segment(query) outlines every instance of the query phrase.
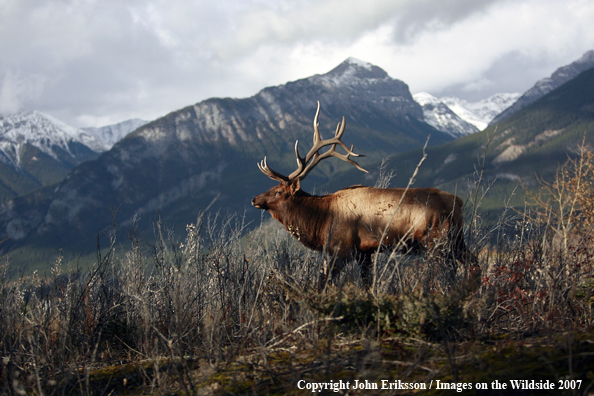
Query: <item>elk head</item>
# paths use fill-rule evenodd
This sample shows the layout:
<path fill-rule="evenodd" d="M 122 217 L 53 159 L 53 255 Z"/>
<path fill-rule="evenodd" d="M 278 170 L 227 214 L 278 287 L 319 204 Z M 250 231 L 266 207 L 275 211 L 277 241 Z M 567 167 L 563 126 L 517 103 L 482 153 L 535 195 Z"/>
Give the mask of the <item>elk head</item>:
<path fill-rule="evenodd" d="M 320 110 L 319 100 L 313 123 L 314 129 L 313 142 L 313 146 L 305 157 L 301 157 L 298 150 L 298 140 L 295 144 L 295 152 L 297 164 L 297 169 L 287 176 L 285 176 L 275 171 L 268 166 L 266 158 L 258 164 L 259 169 L 268 177 L 281 183 L 279 185 L 255 197 L 252 201 L 252 205 L 257 208 L 271 211 L 274 217 L 273 211 L 279 210 L 281 206 L 297 197 L 310 195 L 301 190 L 300 181 L 304 179 L 307 175 L 320 161 L 330 157 L 336 157 L 355 166 L 361 171 L 368 172 L 349 157 L 363 157 L 364 155 L 357 154 L 353 152 L 353 146 L 349 149 L 340 139 L 344 133 L 346 124 L 344 116 L 337 126 L 334 137 L 326 140 L 322 140 L 319 130 L 318 118 Z M 338 144 L 347 152 L 344 154 L 338 153 L 335 149 Z M 321 148 L 331 146 L 326 152 L 320 153 Z"/>
<path fill-rule="evenodd" d="M 257 196 L 252 201 L 252 205 L 259 209 L 276 211 L 280 209 L 280 205 L 285 202 L 292 200 L 295 196 L 308 195 L 300 190 L 300 182 L 299 178 L 296 178 L 289 184 L 282 182 L 280 184 Z"/>

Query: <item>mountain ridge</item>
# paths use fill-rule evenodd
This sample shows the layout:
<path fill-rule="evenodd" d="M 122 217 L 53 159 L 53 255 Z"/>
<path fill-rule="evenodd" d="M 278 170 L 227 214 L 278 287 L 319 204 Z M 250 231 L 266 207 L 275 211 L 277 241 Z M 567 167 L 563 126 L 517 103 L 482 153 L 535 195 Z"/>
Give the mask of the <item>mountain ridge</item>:
<path fill-rule="evenodd" d="M 0 117 L 0 202 L 13 198 L 44 186 L 56 183 L 63 179 L 71 169 L 83 162 L 97 157 L 102 149 L 102 145 L 96 138 L 49 115 L 38 111 L 30 111 Z"/>
<path fill-rule="evenodd" d="M 22 195 L 44 186 L 53 184 L 62 180 L 72 168 L 86 161 L 96 158 L 111 147 L 119 139 L 146 122 L 142 120 L 130 120 L 99 128 L 76 128 L 40 111 L 27 111 L 0 117 L 0 202 Z"/>
<path fill-rule="evenodd" d="M 350 58 L 327 73 L 263 89 L 251 98 L 211 98 L 172 112 L 137 129 L 94 160 L 85 162 L 73 169 L 62 182 L 50 188 L 46 187 L 0 205 L 0 239 L 7 239 L 0 249 L 18 255 L 40 247 L 87 254 L 96 247 L 95 236 L 107 233 L 112 224 L 140 229 L 143 234 L 152 229 L 156 212 L 169 229 L 181 231 L 217 196 L 218 200 L 212 210 L 218 213 L 237 213 L 245 210 L 244 221 L 255 220 L 260 214 L 248 210 L 250 198 L 269 188 L 272 182 L 257 170 L 256 164 L 265 156 L 275 170 L 287 175 L 295 166 L 294 148 L 295 140 L 299 141 L 301 151 L 306 153 L 312 134 L 312 121 L 317 99 L 321 101 L 320 129 L 323 137 L 328 138 L 344 114 L 347 122 L 347 131 L 343 139 L 347 145 L 354 144 L 356 152 L 369 156 L 358 161 L 372 172 L 368 176 L 351 170 L 349 165 L 336 161 L 324 161 L 309 175 L 303 186 L 309 191 L 312 185 L 333 189 L 372 181 L 376 174 L 374 167 L 384 156 L 410 151 L 392 158 L 398 163 L 397 182 L 409 176 L 408 168 L 417 164 L 419 151 L 429 136 L 431 145 L 447 144 L 427 149 L 429 155 L 417 178 L 417 182 L 463 195 L 476 166 L 473 162 L 484 145 L 485 134 L 493 132 L 489 129 L 456 140 L 424 122 L 423 108 L 413 100 L 407 85 L 366 63 Z M 541 117 L 551 124 L 525 138 L 504 122 L 497 127 L 516 139 L 511 145 L 527 147 L 518 157 L 496 160 L 506 150 L 505 141 L 497 142 L 496 155 L 488 154 L 487 163 L 496 170 L 485 176 L 515 183 L 520 176 L 513 170 L 532 171 L 527 157 L 547 171 L 552 158 L 561 158 L 564 146 L 557 147 L 554 156 L 544 155 L 544 163 L 532 154 L 540 147 L 549 148 L 567 138 L 568 133 L 546 134 L 546 128 L 554 128 L 559 117 L 552 119 Z M 533 121 L 522 128 L 537 128 Z M 522 114 L 533 109 L 530 105 Z"/>
<path fill-rule="evenodd" d="M 560 86 L 573 79 L 581 73 L 594 67 L 594 50 L 589 50 L 577 60 L 569 64 L 559 68 L 550 76 L 537 81 L 532 88 L 527 91 L 512 105 L 492 120 L 489 125 L 493 125 L 506 118 L 539 99 Z"/>
<path fill-rule="evenodd" d="M 76 160 L 76 153 L 72 153 L 70 147 L 71 142 L 87 146 L 91 151 L 102 152 L 103 146 L 95 137 L 65 123 L 47 114 L 37 111 L 30 111 L 0 117 L 0 160 L 20 168 L 19 145 L 30 144 L 52 157 L 57 159 L 58 155 L 54 149 L 60 149 Z"/>
<path fill-rule="evenodd" d="M 484 130 L 426 150 L 427 156 L 416 176 L 415 187 L 434 187 L 453 192 L 465 198 L 473 199 L 477 197 L 473 191 L 480 175 L 482 208 L 485 212 L 502 210 L 503 203 L 524 206 L 524 190 L 519 183 L 528 188 L 537 188 L 540 180 L 552 182 L 559 166 L 575 155 L 584 138 L 589 147 L 594 147 L 594 69 L 588 69 L 511 116 Z M 394 156 L 391 162 L 397 164 L 397 173 L 393 181 L 397 185 L 405 185 L 423 154 L 418 148 L 409 152 Z"/>
<path fill-rule="evenodd" d="M 477 127 L 461 117 L 457 114 L 448 106 L 439 99 L 430 94 L 425 92 L 413 94 L 413 98 L 422 106 L 425 121 L 437 129 L 450 134 L 456 138 L 477 132 L 479 130 Z"/>
<path fill-rule="evenodd" d="M 522 95 L 518 93 L 498 93 L 476 102 L 470 102 L 454 97 L 445 97 L 438 99 L 445 104 L 455 113 L 464 120 L 477 127 L 479 131 L 484 130 L 494 118 L 511 106 Z"/>
<path fill-rule="evenodd" d="M 295 166 L 294 144 L 297 139 L 308 151 L 313 131 L 312 123 L 317 100 L 321 101 L 320 128 L 323 138 L 329 138 L 344 114 L 347 122 L 347 130 L 343 139 L 347 145 L 354 145 L 356 151 L 369 156 L 360 160 L 363 165 L 388 154 L 422 146 L 430 134 L 432 145 L 449 141 L 453 138 L 423 122 L 423 110 L 413 99 L 406 83 L 390 77 L 379 68 L 350 58 L 327 73 L 263 89 L 254 96 L 242 99 L 212 98 L 172 112 L 137 129 L 94 160 L 86 162 L 73 169 L 63 181 L 51 188 L 44 188 L 26 196 L 19 197 L 0 206 L 0 238 L 9 238 L 1 247 L 4 251 L 35 246 L 60 246 L 66 250 L 78 248 L 84 242 L 87 250 L 95 248 L 94 237 L 110 228 L 112 220 L 124 228 L 135 223 L 147 235 L 158 210 L 165 222 L 182 231 L 216 195 L 221 194 L 213 210 L 239 212 L 250 206 L 250 198 L 270 187 L 271 181 L 260 173 L 256 165 L 265 155 L 273 168 L 282 173 L 289 173 Z M 304 186 L 327 182 L 331 176 L 351 165 L 337 161 L 324 161 L 309 175 Z M 259 218 L 260 213 L 247 212 L 249 219 Z M 351 184 L 360 183 L 366 175 L 359 175 Z"/>
<path fill-rule="evenodd" d="M 521 95 L 516 93 L 498 93 L 477 102 L 470 103 L 464 100 L 453 97 L 446 97 L 438 98 L 426 92 L 421 92 L 412 96 L 423 108 L 425 121 L 437 129 L 450 134 L 456 138 L 483 130 L 495 116 L 499 114 L 512 104 Z"/>
<path fill-rule="evenodd" d="M 112 148 L 115 143 L 122 139 L 131 132 L 148 123 L 150 121 L 134 118 L 127 120 L 121 122 L 100 127 L 89 127 L 81 128 L 83 131 L 95 137 L 101 143 L 103 147 L 102 151 L 106 151 Z"/>

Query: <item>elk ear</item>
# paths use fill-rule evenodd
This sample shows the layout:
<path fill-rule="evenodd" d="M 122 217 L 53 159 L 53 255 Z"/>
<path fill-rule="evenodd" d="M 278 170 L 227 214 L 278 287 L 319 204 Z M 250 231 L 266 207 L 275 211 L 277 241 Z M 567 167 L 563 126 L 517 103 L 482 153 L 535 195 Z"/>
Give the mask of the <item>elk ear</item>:
<path fill-rule="evenodd" d="M 299 177 L 296 177 L 291 183 L 290 187 L 291 189 L 291 194 L 294 195 L 299 189 L 300 191 L 300 181 Z"/>

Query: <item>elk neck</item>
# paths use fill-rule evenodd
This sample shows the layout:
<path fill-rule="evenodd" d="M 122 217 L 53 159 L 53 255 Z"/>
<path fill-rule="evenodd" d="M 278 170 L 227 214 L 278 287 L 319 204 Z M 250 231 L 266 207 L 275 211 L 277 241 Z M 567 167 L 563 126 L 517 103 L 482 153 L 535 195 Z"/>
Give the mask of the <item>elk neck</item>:
<path fill-rule="evenodd" d="M 328 221 L 331 207 L 335 199 L 334 195 L 314 196 L 302 192 L 284 205 L 282 209 L 278 211 L 270 211 L 271 215 L 277 220 L 284 225 L 287 231 L 304 245 L 310 249 L 319 250 L 323 248 L 327 234 Z"/>

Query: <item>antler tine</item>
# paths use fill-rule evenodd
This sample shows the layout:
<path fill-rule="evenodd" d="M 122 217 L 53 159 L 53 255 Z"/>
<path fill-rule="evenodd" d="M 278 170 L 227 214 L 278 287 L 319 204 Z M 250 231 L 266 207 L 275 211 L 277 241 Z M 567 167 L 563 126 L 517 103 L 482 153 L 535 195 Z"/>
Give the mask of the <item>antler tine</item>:
<path fill-rule="evenodd" d="M 363 157 L 366 155 L 357 154 L 348 149 L 346 154 L 341 154 L 335 151 L 336 144 L 333 144 L 331 148 L 327 151 L 321 154 L 317 152 L 315 153 L 311 162 L 307 165 L 303 171 L 299 176 L 300 179 L 304 179 L 311 170 L 323 159 L 331 157 L 335 157 L 349 163 L 353 165 L 358 169 L 364 172 L 368 173 L 368 171 L 361 167 L 358 163 L 348 157 L 352 156 Z"/>
<path fill-rule="evenodd" d="M 350 156 L 357 157 L 361 157 L 365 156 L 353 152 L 354 146 L 352 145 L 350 149 L 340 139 L 344 133 L 346 125 L 345 117 L 343 116 L 342 121 L 338 123 L 334 137 L 327 140 L 322 140 L 319 130 L 319 124 L 318 120 L 321 106 L 319 100 L 313 123 L 314 129 L 313 146 L 305 157 L 301 157 L 298 150 L 298 140 L 295 144 L 295 152 L 297 164 L 297 169 L 288 176 L 285 176 L 273 170 L 268 166 L 266 158 L 258 164 L 260 170 L 271 179 L 284 183 L 291 183 L 295 178 L 304 179 L 309 172 L 322 160 L 333 156 L 351 164 L 361 171 L 368 172 L 351 159 Z M 335 151 L 338 144 L 346 151 L 346 154 L 341 154 Z M 321 154 L 319 152 L 324 146 L 331 146 L 329 150 Z"/>
<path fill-rule="evenodd" d="M 313 123 L 314 129 L 313 143 L 315 148 L 316 144 L 321 141 L 321 136 L 319 130 L 319 125 L 318 118 L 320 111 L 321 106 L 319 101 L 317 101 L 317 108 Z"/>
<path fill-rule="evenodd" d="M 346 124 L 345 118 L 343 115 L 342 122 L 338 123 L 337 126 L 336 130 L 335 135 L 336 138 L 340 138 L 342 135 L 344 133 Z"/>
<path fill-rule="evenodd" d="M 297 169 L 288 176 L 288 178 L 290 181 L 299 176 L 302 172 L 305 166 L 306 162 L 305 158 L 301 157 L 298 150 L 298 139 L 295 144 L 295 152 L 297 164 Z"/>
<path fill-rule="evenodd" d="M 295 152 L 297 164 L 299 168 L 302 168 L 304 164 L 303 165 L 304 158 L 303 158 L 299 155 L 298 146 L 298 140 L 296 140 L 295 147 Z"/>
<path fill-rule="evenodd" d="M 277 181 L 287 183 L 291 180 L 289 178 L 275 171 L 268 166 L 266 156 L 265 156 L 263 161 L 259 163 L 257 163 L 259 169 L 266 175 L 270 178 Z"/>
<path fill-rule="evenodd" d="M 363 157 L 366 155 L 362 155 L 358 154 L 352 152 L 352 146 L 350 151 L 346 154 L 342 154 L 335 152 L 333 156 L 334 156 L 340 159 L 353 165 L 358 169 L 366 173 L 368 173 L 368 171 L 363 168 L 357 163 L 351 159 L 350 160 L 349 156 Z"/>
<path fill-rule="evenodd" d="M 338 123 L 334 137 L 327 140 L 322 140 L 320 135 L 318 119 L 320 111 L 320 104 L 318 100 L 318 106 L 314 120 L 314 145 L 302 162 L 305 166 L 301 172 L 294 171 L 289 177 L 298 177 L 302 180 L 321 160 L 333 156 L 338 158 L 353 165 L 362 171 L 367 172 L 367 171 L 349 157 L 361 157 L 365 156 L 353 152 L 354 146 L 349 149 L 340 139 L 344 133 L 346 126 L 346 121 L 344 115 L 342 121 Z M 346 154 L 341 154 L 336 151 L 336 145 L 340 145 L 346 152 Z M 320 155 L 319 150 L 325 146 L 328 146 L 331 145 L 330 149 Z"/>

